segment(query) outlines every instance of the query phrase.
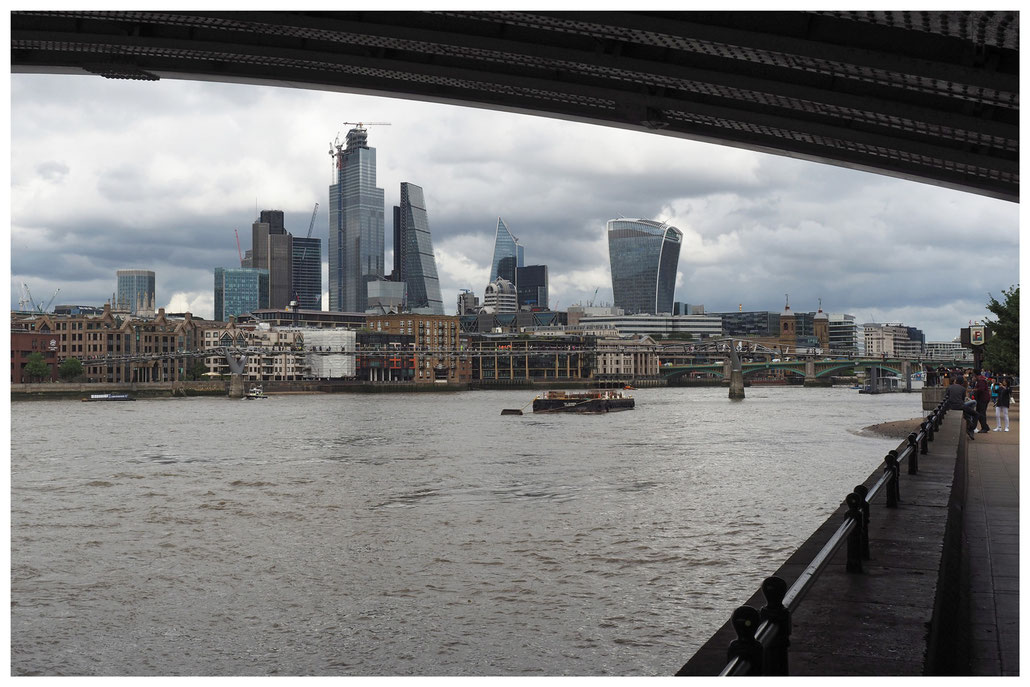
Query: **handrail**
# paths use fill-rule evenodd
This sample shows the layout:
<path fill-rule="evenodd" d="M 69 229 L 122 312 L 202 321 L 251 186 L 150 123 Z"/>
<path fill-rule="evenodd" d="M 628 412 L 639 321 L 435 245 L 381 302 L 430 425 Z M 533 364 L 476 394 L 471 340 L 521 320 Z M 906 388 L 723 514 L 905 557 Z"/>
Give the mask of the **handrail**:
<path fill-rule="evenodd" d="M 860 485 L 845 499 L 849 509 L 844 521 L 789 588 L 782 590 L 786 585 L 779 577 L 769 577 L 761 585 L 768 604 L 760 613 L 750 606 L 740 606 L 731 617 L 731 622 L 739 637 L 730 644 L 728 661 L 718 676 L 745 675 L 787 675 L 787 648 L 789 644 L 790 618 L 814 583 L 844 543 L 848 543 L 848 572 L 861 572 L 861 558 L 868 559 L 868 506 L 882 488 L 887 488 L 886 508 L 896 507 L 899 498 L 900 462 L 908 460 L 910 474 L 917 474 L 919 453 L 928 453 L 927 442 L 933 440 L 947 410 L 946 404 L 943 400 L 921 425 L 919 432 L 910 434 L 904 448 L 887 452 L 883 474 L 870 489 Z"/>

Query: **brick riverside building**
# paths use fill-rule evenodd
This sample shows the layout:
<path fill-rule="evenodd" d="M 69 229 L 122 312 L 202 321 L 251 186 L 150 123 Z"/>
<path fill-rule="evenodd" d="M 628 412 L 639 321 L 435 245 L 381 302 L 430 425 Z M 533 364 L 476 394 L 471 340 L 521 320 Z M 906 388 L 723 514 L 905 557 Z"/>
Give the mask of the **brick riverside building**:
<path fill-rule="evenodd" d="M 431 383 L 437 381 L 460 384 L 469 382 L 472 378 L 471 364 L 468 357 L 457 353 L 461 347 L 459 318 L 455 316 L 402 313 L 386 315 L 368 315 L 367 327 L 370 331 L 414 336 L 414 359 L 415 373 L 413 381 L 420 383 Z M 446 351 L 449 353 L 437 354 L 432 351 Z"/>
<path fill-rule="evenodd" d="M 137 382 L 178 381 L 184 378 L 192 359 L 188 356 L 174 357 L 168 355 L 178 352 L 196 352 L 200 346 L 197 326 L 189 312 L 180 319 L 167 317 L 162 307 L 154 318 L 147 320 L 113 314 L 109 304 L 105 304 L 102 314 L 61 316 L 48 313 L 40 315 L 25 324 L 31 331 L 54 339 L 58 364 L 68 358 L 76 358 L 83 364 L 85 380 L 96 382 Z M 153 359 L 110 361 L 100 364 L 90 364 L 91 359 L 119 356 L 153 356 Z"/>
<path fill-rule="evenodd" d="M 51 333 L 23 330 L 19 331 L 11 330 L 11 383 L 16 384 L 43 381 L 55 381 L 58 377 L 57 339 Z M 37 352 L 42 354 L 44 362 L 49 368 L 49 375 L 41 379 L 29 379 L 25 372 L 25 367 L 29 360 L 30 354 Z"/>

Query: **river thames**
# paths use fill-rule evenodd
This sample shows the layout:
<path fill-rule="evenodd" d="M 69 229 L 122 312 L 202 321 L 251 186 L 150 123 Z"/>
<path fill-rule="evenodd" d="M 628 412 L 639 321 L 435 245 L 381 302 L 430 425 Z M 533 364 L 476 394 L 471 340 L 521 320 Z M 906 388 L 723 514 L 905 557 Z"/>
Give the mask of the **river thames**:
<path fill-rule="evenodd" d="M 142 400 L 133 403 L 11 402 L 11 670 L 13 675 L 672 675 L 881 461 L 898 440 L 859 434 L 869 424 L 922 416 L 919 394 L 860 395 L 854 390 L 751 386 L 743 402 L 730 402 L 723 387 L 636 390 L 637 409 L 604 415 L 500 415 L 501 409 L 524 407 L 532 391 L 389 394 L 281 395 L 258 401 L 206 398 Z"/>

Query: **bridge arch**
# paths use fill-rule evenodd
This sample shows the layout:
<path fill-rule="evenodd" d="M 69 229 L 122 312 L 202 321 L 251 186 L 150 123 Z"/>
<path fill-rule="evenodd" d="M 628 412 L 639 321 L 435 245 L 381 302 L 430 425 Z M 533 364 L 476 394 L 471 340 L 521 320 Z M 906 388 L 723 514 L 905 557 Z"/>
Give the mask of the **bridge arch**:
<path fill-rule="evenodd" d="M 301 12 L 20 11 L 11 13 L 11 66 L 17 73 L 73 73 L 152 81 L 169 78 L 277 85 L 389 96 L 535 114 L 687 138 L 884 174 L 1018 202 L 1019 144 L 1019 12 L 843 12 L 831 11 L 755 12 L 475 12 Z"/>

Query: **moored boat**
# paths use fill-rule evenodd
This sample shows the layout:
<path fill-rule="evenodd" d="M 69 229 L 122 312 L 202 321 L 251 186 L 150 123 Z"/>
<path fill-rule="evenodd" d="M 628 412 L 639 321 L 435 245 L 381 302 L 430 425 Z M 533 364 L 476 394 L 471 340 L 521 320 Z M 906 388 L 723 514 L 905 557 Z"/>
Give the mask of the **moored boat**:
<path fill-rule="evenodd" d="M 635 402 L 633 398 L 624 394 L 620 391 L 606 390 L 580 392 L 558 391 L 548 391 L 533 400 L 533 413 L 555 412 L 600 413 L 631 409 L 635 407 Z"/>
<path fill-rule="evenodd" d="M 268 398 L 267 394 L 264 393 L 263 388 L 259 386 L 255 386 L 250 389 L 246 394 L 244 398 L 249 399 L 261 399 Z"/>
<path fill-rule="evenodd" d="M 92 394 L 87 398 L 82 399 L 83 402 L 114 401 L 133 401 L 137 400 L 126 393 L 103 393 L 101 394 Z"/>

